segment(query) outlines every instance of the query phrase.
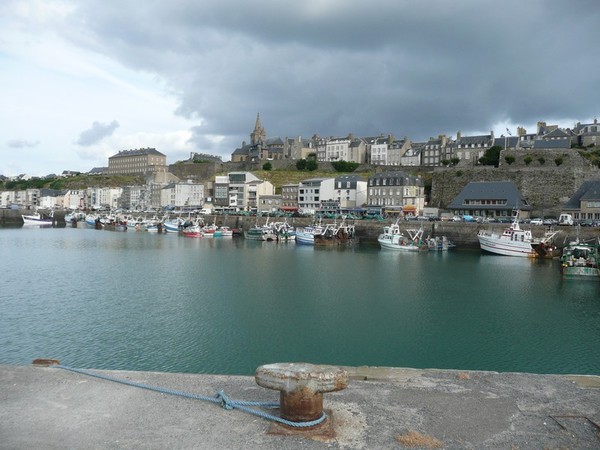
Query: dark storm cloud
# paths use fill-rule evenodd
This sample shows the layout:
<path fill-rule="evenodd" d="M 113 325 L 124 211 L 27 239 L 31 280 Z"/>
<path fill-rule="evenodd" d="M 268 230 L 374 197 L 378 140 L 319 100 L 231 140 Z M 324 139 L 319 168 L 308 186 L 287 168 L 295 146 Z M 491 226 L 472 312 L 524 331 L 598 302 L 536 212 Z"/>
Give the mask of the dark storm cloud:
<path fill-rule="evenodd" d="M 499 120 L 519 124 L 575 118 L 584 119 L 599 114 L 598 63 L 592 50 L 600 37 L 600 10 L 595 1 L 556 1 L 544 0 L 495 2 L 482 0 L 444 1 L 377 0 L 370 2 L 347 0 L 289 2 L 258 0 L 253 2 L 219 1 L 151 3 L 142 8 L 132 0 L 117 3 L 99 2 L 90 7 L 81 6 L 78 15 L 85 26 L 86 44 L 132 68 L 150 71 L 165 79 L 180 97 L 179 115 L 201 118 L 202 125 L 195 127 L 193 141 L 203 148 L 229 153 L 251 132 L 258 110 L 268 135 L 295 136 L 393 133 L 419 141 L 441 133 L 475 130 L 489 131 Z M 225 140 L 218 145 L 204 136 L 225 135 Z"/>
<path fill-rule="evenodd" d="M 37 146 L 39 143 L 39 141 L 30 141 L 22 139 L 15 139 L 7 142 L 8 147 L 13 148 L 31 148 Z"/>
<path fill-rule="evenodd" d="M 108 124 L 104 124 L 97 122 L 93 122 L 91 128 L 84 131 L 80 134 L 79 139 L 75 142 L 79 145 L 84 146 L 89 146 L 94 144 L 100 141 L 104 138 L 108 136 L 112 135 L 115 129 L 119 127 L 119 123 L 114 120 Z"/>

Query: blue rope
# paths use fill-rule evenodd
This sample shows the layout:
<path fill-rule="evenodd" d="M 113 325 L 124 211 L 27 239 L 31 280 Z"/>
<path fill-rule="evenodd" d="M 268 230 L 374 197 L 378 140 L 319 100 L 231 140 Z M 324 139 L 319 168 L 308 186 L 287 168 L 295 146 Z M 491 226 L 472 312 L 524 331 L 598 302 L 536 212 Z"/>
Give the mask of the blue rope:
<path fill-rule="evenodd" d="M 218 392 L 215 396 L 206 396 L 182 391 L 159 387 L 117 378 L 83 369 L 80 369 L 62 365 L 57 365 L 52 367 L 54 367 L 89 376 L 126 385 L 170 395 L 174 395 L 192 399 L 206 401 L 221 405 L 224 409 L 229 410 L 237 409 L 256 416 L 295 428 L 305 428 L 314 426 L 324 422 L 327 417 L 325 412 L 316 420 L 304 422 L 295 422 L 249 407 L 274 408 L 279 408 L 279 403 L 232 400 L 222 391 Z"/>

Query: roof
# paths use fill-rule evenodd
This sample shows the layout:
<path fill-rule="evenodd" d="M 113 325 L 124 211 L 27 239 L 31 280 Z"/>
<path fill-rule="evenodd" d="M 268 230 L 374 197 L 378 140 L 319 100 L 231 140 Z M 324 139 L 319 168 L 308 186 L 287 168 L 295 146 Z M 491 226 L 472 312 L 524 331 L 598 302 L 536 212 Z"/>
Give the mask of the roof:
<path fill-rule="evenodd" d="M 146 155 L 150 155 L 167 156 L 157 151 L 155 148 L 144 148 L 140 149 L 124 150 L 118 152 L 116 155 L 109 157 L 109 159 L 114 158 L 126 157 L 135 156 Z"/>
<path fill-rule="evenodd" d="M 500 209 L 504 210 L 508 208 L 515 209 L 529 210 L 530 208 L 527 202 L 522 196 L 514 182 L 510 181 L 496 181 L 494 182 L 469 182 L 447 207 L 450 209 L 463 209 L 466 207 L 470 209 Z M 465 200 L 486 200 L 484 199 L 497 200 L 506 200 L 506 204 L 500 205 L 465 205 Z"/>
<path fill-rule="evenodd" d="M 563 139 L 545 140 L 535 140 L 533 144 L 533 148 L 540 149 L 545 149 L 543 148 L 552 149 L 570 149 L 570 139 L 564 138 Z"/>
<path fill-rule="evenodd" d="M 406 173 L 402 171 L 388 171 L 386 172 L 377 173 L 368 178 L 370 183 L 372 179 L 373 180 L 382 179 L 396 179 L 398 180 L 395 185 L 418 186 L 423 186 L 423 180 L 419 177 L 413 176 Z"/>
<path fill-rule="evenodd" d="M 588 200 L 600 200 L 600 180 L 590 180 L 582 183 L 580 187 L 571 197 L 564 206 L 564 209 L 579 209 L 582 200 L 590 201 Z"/>

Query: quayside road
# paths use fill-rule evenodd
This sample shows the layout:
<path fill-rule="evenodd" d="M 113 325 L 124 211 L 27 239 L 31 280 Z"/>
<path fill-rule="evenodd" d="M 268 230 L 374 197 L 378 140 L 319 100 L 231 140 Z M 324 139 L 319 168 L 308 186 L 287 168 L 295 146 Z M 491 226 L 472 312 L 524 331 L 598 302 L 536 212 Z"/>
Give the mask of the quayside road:
<path fill-rule="evenodd" d="M 0 365 L 0 448 L 12 449 L 199 448 L 221 449 L 244 448 L 276 449 L 289 448 L 383 448 L 512 449 L 555 448 L 584 449 L 600 448 L 600 377 L 442 370 L 422 370 L 397 368 L 347 367 L 348 385 L 346 389 L 324 394 L 323 408 L 330 415 L 326 422 L 310 430 L 293 430 L 239 410 L 227 410 L 216 404 L 151 391 L 71 372 L 57 367 Z M 144 384 L 210 396 L 222 390 L 232 399 L 271 402 L 279 401 L 279 392 L 257 386 L 253 377 L 120 371 L 93 371 L 101 374 Z"/>

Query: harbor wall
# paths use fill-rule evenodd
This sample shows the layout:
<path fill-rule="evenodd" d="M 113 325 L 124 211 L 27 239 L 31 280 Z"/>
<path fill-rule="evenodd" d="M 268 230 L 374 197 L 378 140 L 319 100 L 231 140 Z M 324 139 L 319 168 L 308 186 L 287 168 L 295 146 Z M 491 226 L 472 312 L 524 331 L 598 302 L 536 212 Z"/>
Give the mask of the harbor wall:
<path fill-rule="evenodd" d="M 492 230 L 500 233 L 509 224 L 483 224 L 463 222 L 438 221 L 432 222 L 400 221 L 400 229 L 406 233 L 407 229 L 413 229 L 423 226 L 425 237 L 445 236 L 455 244 L 458 249 L 479 249 L 477 235 L 480 230 Z M 351 220 L 347 222 L 355 225 L 357 236 L 364 245 L 377 244 L 377 236 L 382 233 L 384 227 L 394 221 L 388 220 L 381 221 L 373 220 Z M 210 215 L 203 216 L 205 223 L 215 223 L 219 225 L 225 225 L 235 229 L 246 230 L 258 224 L 264 224 L 267 218 L 261 217 L 226 215 Z M 570 241 L 575 240 L 578 235 L 580 240 L 591 241 L 600 238 L 600 228 L 585 227 L 580 228 L 573 226 L 562 226 L 556 228 L 561 232 L 554 243 L 560 248 Z M 0 226 L 17 227 L 22 225 L 21 214 L 25 214 L 31 211 L 20 210 L 0 209 Z M 313 223 L 313 219 L 307 217 L 287 218 L 288 223 L 295 227 L 304 227 Z M 65 213 L 56 211 L 54 215 L 54 227 L 64 227 L 71 224 L 65 224 L 64 217 Z M 547 227 L 523 225 L 523 228 L 532 230 L 534 237 L 542 237 Z M 282 220 L 279 218 L 268 218 L 272 222 Z M 330 223 L 334 220 L 325 219 L 322 223 Z"/>

